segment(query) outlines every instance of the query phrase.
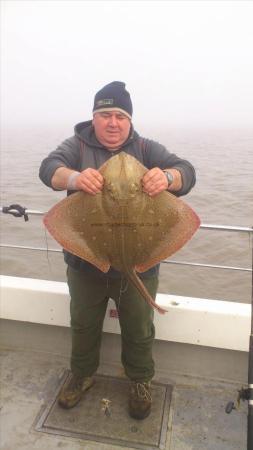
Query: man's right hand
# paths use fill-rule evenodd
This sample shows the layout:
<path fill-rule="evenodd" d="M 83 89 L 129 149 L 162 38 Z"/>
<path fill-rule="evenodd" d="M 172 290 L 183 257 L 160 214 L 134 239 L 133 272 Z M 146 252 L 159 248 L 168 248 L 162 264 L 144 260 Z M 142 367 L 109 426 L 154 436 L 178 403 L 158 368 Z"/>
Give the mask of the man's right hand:
<path fill-rule="evenodd" d="M 98 170 L 91 168 L 89 168 L 84 170 L 77 176 L 75 180 L 76 190 L 82 190 L 90 194 L 94 195 L 102 191 L 104 182 L 104 180 L 102 176 Z"/>
<path fill-rule="evenodd" d="M 63 190 L 67 189 L 74 190 L 81 190 L 93 195 L 98 194 L 96 193 L 101 192 L 103 188 L 104 180 L 102 176 L 98 170 L 92 168 L 88 168 L 79 173 L 75 171 L 65 167 L 59 167 L 55 172 L 51 180 L 52 187 L 58 190 Z"/>

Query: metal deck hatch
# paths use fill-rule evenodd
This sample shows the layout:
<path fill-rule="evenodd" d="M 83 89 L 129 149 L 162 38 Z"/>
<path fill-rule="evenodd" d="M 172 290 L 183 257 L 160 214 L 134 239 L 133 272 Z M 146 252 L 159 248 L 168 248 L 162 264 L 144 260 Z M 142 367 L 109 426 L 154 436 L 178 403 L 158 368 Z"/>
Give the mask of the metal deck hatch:
<path fill-rule="evenodd" d="M 126 379 L 100 375 L 95 375 L 95 386 L 85 393 L 84 397 L 78 405 L 72 409 L 66 410 L 58 406 L 57 397 L 60 390 L 69 375 L 69 371 L 65 371 L 53 398 L 44 406 L 37 419 L 34 428 L 37 431 L 53 434 L 66 436 L 108 444 L 123 446 L 137 449 L 150 450 L 165 449 L 172 389 L 171 385 L 156 382 L 152 382 L 152 396 L 153 400 L 152 409 L 150 416 L 144 420 L 140 421 L 130 418 L 128 414 L 128 403 L 129 381 Z M 104 404 L 103 399 L 109 400 L 109 412 L 104 410 Z"/>

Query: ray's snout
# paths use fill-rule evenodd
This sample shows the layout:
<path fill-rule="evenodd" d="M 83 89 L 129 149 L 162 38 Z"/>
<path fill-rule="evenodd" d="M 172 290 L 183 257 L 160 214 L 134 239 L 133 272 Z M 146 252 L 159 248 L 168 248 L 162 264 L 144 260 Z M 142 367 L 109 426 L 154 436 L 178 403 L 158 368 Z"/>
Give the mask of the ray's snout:
<path fill-rule="evenodd" d="M 136 173 L 131 163 L 132 158 L 122 152 L 118 155 L 114 156 L 110 161 L 110 167 L 108 167 L 108 171 L 105 175 L 105 179 L 110 181 L 105 182 L 105 188 L 111 196 L 111 197 L 119 202 L 121 206 L 127 205 L 130 199 L 133 199 L 141 188 L 141 183 L 136 181 Z"/>

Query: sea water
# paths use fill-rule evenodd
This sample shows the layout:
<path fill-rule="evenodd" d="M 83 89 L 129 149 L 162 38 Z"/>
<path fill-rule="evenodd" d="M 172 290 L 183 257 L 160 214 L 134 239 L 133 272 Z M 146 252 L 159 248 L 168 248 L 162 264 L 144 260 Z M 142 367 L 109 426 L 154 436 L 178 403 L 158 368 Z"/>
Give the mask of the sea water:
<path fill-rule="evenodd" d="M 202 223 L 253 227 L 253 130 L 220 129 L 192 130 L 187 129 L 167 130 L 155 128 L 146 133 L 144 127 L 144 136 L 158 141 L 180 157 L 188 159 L 196 168 L 197 182 L 193 190 L 183 198 L 199 215 Z M 17 203 L 29 209 L 47 211 L 53 204 L 65 197 L 65 192 L 53 191 L 42 184 L 38 177 L 39 166 L 43 158 L 66 138 L 73 134 L 70 126 L 37 126 L 28 129 L 7 127 L 3 132 L 1 158 L 1 207 Z M 161 264 L 159 292 L 166 293 L 243 302 L 249 302 L 251 297 L 251 272 L 192 267 L 169 264 Z M 170 260 L 194 262 L 210 264 L 251 268 L 252 239 L 246 233 L 199 230 L 185 247 L 175 254 Z M 1 248 L 1 273 L 7 275 L 64 281 L 66 269 L 61 252 L 57 253 Z M 7 244 L 51 248 L 59 248 L 44 229 L 41 216 L 30 216 L 28 222 L 24 222 L 23 218 L 15 218 L 9 215 L 1 214 L 1 242 Z"/>

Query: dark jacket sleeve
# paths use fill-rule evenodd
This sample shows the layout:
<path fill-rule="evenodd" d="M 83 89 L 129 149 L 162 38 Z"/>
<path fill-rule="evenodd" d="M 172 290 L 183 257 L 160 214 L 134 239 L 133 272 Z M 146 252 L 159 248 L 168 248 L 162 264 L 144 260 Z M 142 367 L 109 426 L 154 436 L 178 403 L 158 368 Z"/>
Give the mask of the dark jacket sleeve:
<path fill-rule="evenodd" d="M 79 170 L 80 158 L 80 147 L 78 138 L 72 137 L 63 142 L 57 149 L 53 151 L 42 161 L 39 172 L 39 176 L 43 183 L 52 188 L 51 180 L 56 170 L 60 167 L 67 167 L 75 170 Z"/>
<path fill-rule="evenodd" d="M 162 145 L 154 141 L 150 140 L 146 140 L 146 157 L 147 159 L 146 163 L 148 168 L 158 167 L 162 169 L 171 168 L 177 169 L 181 173 L 182 179 L 182 188 L 178 191 L 173 193 L 177 196 L 181 196 L 186 194 L 192 189 L 196 182 L 196 175 L 195 170 L 192 164 L 188 161 L 179 157 L 175 154 L 170 152 Z"/>

